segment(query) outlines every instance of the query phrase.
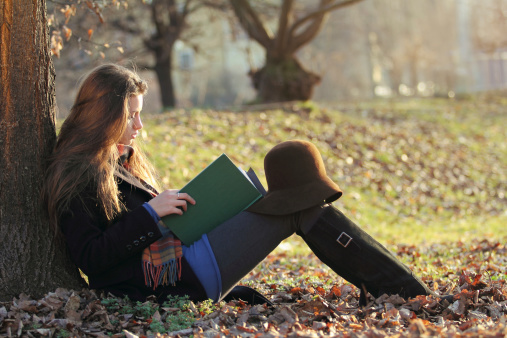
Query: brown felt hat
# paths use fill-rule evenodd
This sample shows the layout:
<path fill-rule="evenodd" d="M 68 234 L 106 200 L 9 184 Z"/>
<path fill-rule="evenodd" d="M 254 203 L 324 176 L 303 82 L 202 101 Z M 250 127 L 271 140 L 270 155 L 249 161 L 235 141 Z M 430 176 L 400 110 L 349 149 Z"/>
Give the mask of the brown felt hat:
<path fill-rule="evenodd" d="M 246 210 L 253 212 L 272 215 L 285 215 L 325 203 L 329 203 L 339 198 L 342 194 L 341 188 L 327 176 L 321 154 L 313 143 L 302 140 L 292 140 L 278 144 L 268 152 L 264 160 L 264 166 L 268 189 L 267 195 Z"/>

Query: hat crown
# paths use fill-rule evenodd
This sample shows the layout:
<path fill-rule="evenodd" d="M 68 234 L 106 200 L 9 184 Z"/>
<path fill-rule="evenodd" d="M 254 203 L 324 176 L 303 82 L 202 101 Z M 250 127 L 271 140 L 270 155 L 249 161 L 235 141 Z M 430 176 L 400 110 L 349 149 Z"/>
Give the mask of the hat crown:
<path fill-rule="evenodd" d="M 323 160 L 316 146 L 310 142 L 301 140 L 292 140 L 278 144 L 269 151 L 264 160 L 264 166 L 268 188 L 267 194 L 261 199 L 246 210 L 253 212 L 271 215 L 286 215 L 325 203 L 330 203 L 341 196 L 342 192 L 338 185 L 327 176 Z"/>
<path fill-rule="evenodd" d="M 285 189 L 303 185 L 322 180 L 322 178 L 327 176 L 324 164 L 321 156 L 315 145 L 308 141 L 294 140 L 280 143 L 269 151 L 264 160 L 264 165 L 269 191 Z"/>

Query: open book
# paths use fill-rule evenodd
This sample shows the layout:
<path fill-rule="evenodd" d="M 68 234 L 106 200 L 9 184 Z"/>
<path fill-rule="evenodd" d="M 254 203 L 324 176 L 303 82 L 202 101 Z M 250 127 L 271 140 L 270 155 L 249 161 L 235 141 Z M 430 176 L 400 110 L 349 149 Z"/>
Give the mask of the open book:
<path fill-rule="evenodd" d="M 180 215 L 173 214 L 162 217 L 164 223 L 185 245 L 189 245 L 219 225 L 248 207 L 266 193 L 252 169 L 246 172 L 236 166 L 226 155 L 222 154 L 193 179 L 182 188 L 180 192 L 188 193 L 196 201 L 195 205 L 187 204 L 187 211 Z"/>

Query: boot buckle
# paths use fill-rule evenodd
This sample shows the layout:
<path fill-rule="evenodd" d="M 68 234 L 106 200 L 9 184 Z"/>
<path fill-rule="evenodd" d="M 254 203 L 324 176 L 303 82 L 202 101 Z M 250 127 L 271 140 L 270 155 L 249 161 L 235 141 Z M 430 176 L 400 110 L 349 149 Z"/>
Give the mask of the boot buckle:
<path fill-rule="evenodd" d="M 348 233 L 342 232 L 338 238 L 337 237 L 337 242 L 342 245 L 342 246 L 346 248 L 350 243 L 352 241 L 352 237 L 347 234 Z"/>

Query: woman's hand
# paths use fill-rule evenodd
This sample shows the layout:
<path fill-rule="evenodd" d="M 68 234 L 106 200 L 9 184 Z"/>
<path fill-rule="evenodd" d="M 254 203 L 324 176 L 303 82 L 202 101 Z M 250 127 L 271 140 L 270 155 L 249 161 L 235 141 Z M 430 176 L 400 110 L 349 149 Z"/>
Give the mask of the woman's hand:
<path fill-rule="evenodd" d="M 171 214 L 177 214 L 182 215 L 187 209 L 187 202 L 195 205 L 195 200 L 186 193 L 179 193 L 178 190 L 166 190 L 161 193 L 152 199 L 148 202 L 158 215 L 161 217 Z"/>

